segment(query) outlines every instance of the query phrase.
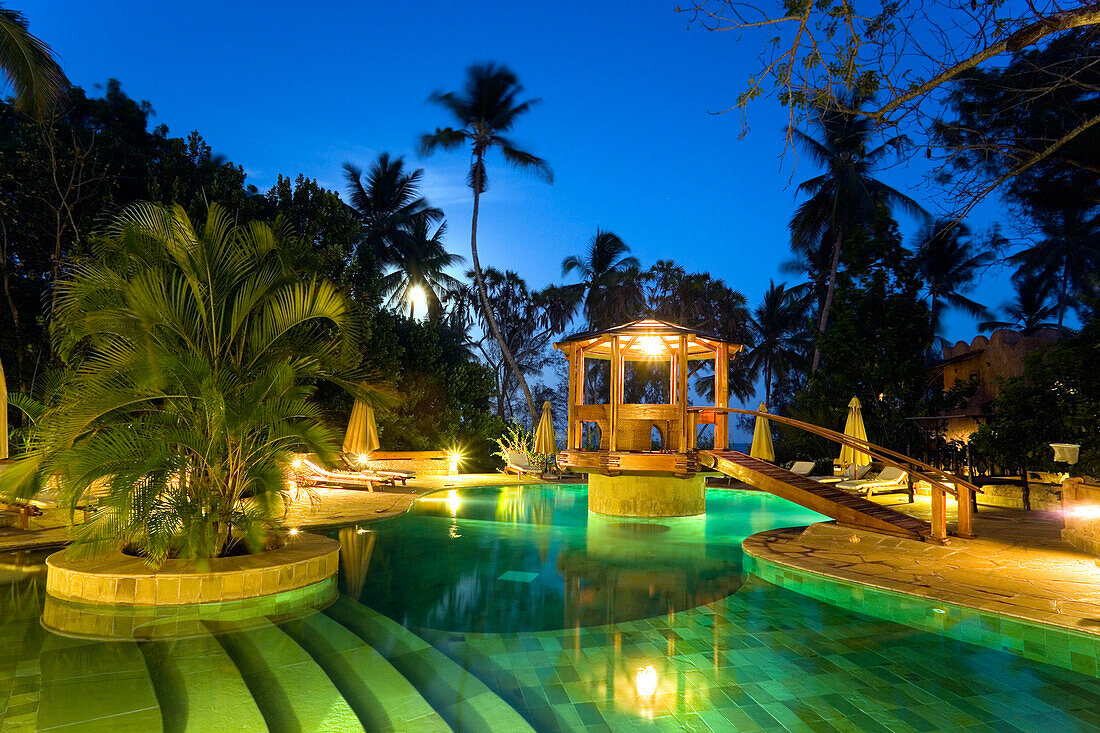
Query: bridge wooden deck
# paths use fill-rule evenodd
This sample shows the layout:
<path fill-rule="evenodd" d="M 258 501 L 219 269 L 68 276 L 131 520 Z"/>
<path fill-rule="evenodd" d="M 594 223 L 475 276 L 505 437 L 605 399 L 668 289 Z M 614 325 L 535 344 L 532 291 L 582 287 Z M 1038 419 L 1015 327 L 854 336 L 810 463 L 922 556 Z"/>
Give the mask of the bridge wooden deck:
<path fill-rule="evenodd" d="M 698 450 L 698 460 L 701 465 L 712 468 L 747 484 L 776 495 L 836 520 L 841 523 L 873 531 L 914 539 L 924 539 L 931 536 L 931 527 L 927 522 L 873 502 L 863 497 L 849 493 L 830 484 L 823 484 L 737 451 L 721 450 Z"/>

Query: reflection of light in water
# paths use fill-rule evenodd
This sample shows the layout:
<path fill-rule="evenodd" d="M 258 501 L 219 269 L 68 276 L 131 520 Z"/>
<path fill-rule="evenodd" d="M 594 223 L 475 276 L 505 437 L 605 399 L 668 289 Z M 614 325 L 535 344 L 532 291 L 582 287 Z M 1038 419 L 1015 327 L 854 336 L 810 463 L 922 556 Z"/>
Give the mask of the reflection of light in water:
<path fill-rule="evenodd" d="M 461 501 L 456 490 L 453 489 L 448 491 L 446 501 L 453 517 L 457 517 L 457 512 L 461 505 Z"/>
<path fill-rule="evenodd" d="M 657 683 L 657 673 L 653 665 L 649 665 L 637 669 L 635 677 L 635 686 L 640 697 L 647 701 L 652 701 L 656 693 Z"/>

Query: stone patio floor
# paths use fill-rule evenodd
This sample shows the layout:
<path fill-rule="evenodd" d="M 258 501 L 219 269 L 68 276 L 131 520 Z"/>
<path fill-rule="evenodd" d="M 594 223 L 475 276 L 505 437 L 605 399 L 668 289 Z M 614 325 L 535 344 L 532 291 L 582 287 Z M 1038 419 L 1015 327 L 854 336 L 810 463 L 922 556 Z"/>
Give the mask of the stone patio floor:
<path fill-rule="evenodd" d="M 885 536 L 830 523 L 762 532 L 745 540 L 744 550 L 767 561 L 844 580 L 1090 633 L 1100 634 L 1100 570 L 1094 557 L 1060 541 L 1061 512 L 1025 511 L 980 505 L 974 520 L 975 539 L 966 540 L 951 536 L 945 546 Z M 874 497 L 878 502 L 926 519 L 930 516 L 929 499 L 920 497 L 911 505 L 902 497 Z"/>

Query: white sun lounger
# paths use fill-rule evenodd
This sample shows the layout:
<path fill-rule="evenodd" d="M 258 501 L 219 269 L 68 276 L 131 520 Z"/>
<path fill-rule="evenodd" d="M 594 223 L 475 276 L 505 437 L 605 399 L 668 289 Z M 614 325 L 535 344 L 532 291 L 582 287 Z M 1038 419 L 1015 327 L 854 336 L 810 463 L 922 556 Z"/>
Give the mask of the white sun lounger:
<path fill-rule="evenodd" d="M 908 473 L 900 469 L 889 465 L 875 479 L 863 480 L 843 481 L 837 484 L 839 488 L 864 492 L 868 498 L 874 493 L 892 493 L 908 490 Z"/>
<path fill-rule="evenodd" d="M 857 481 L 863 479 L 870 470 L 872 464 L 850 464 L 839 476 L 825 477 L 811 477 L 815 480 L 822 483 L 839 483 L 849 481 Z"/>
<path fill-rule="evenodd" d="M 795 461 L 788 470 L 800 476 L 808 476 L 813 470 L 816 465 L 814 461 Z"/>

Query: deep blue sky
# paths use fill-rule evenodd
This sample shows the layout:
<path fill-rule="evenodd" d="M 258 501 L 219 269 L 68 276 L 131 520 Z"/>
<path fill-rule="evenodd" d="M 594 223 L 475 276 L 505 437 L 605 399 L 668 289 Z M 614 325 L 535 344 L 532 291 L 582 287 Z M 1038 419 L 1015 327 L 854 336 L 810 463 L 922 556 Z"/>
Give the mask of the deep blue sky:
<path fill-rule="evenodd" d="M 749 108 L 750 134 L 739 141 L 739 114 L 711 115 L 731 104 L 754 65 L 755 41 L 686 28 L 686 18 L 674 12 L 675 1 L 631 3 L 489 2 L 202 2 L 25 0 L 17 5 L 28 15 L 32 31 L 53 46 L 73 82 L 91 90 L 114 76 L 132 98 L 149 100 L 174 137 L 198 129 L 215 151 L 244 166 L 250 181 L 265 191 L 280 173 L 312 177 L 342 192 L 341 163 L 351 160 L 365 168 L 379 152 L 388 151 L 426 169 L 425 194 L 448 213 L 450 250 L 468 256 L 470 194 L 464 183 L 468 157 L 458 152 L 417 159 L 417 136 L 449 121 L 442 110 L 424 102 L 431 91 L 459 89 L 469 63 L 489 59 L 512 66 L 530 94 L 544 101 L 518 125 L 514 137 L 551 163 L 557 180 L 552 186 L 510 171 L 500 160 L 490 161 L 491 188 L 483 200 L 479 238 L 483 263 L 517 270 L 535 288 L 560 279 L 561 258 L 582 251 L 598 225 L 618 233 L 645 265 L 664 257 L 723 278 L 755 304 L 789 255 L 786 225 L 795 204 L 794 184 L 816 173 L 805 161 L 792 171 L 793 155 L 783 160 L 785 112 L 768 99 Z M 1009 295 L 1007 272 L 989 274 L 973 296 L 988 305 L 997 306 Z M 901 165 L 883 174 L 890 183 L 925 201 L 920 169 Z M 950 316 L 948 337 L 970 339 L 977 331 L 972 319 Z M 998 210 L 984 206 L 978 224 L 987 224 Z"/>

